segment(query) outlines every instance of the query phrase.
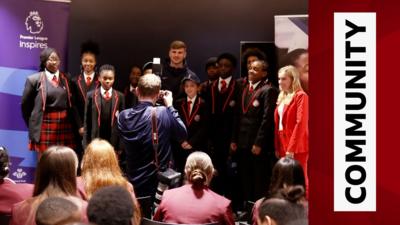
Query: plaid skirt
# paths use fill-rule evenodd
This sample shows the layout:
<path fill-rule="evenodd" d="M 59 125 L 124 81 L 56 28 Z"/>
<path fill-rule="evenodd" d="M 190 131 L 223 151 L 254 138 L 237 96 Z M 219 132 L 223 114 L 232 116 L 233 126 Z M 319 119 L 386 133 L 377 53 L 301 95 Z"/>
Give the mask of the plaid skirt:
<path fill-rule="evenodd" d="M 29 149 L 33 151 L 43 152 L 49 147 L 55 145 L 67 146 L 73 149 L 76 147 L 74 136 L 72 129 L 72 125 L 68 119 L 66 110 L 61 111 L 56 111 L 44 112 L 42 122 L 40 139 L 39 144 L 31 140 L 29 144 Z"/>

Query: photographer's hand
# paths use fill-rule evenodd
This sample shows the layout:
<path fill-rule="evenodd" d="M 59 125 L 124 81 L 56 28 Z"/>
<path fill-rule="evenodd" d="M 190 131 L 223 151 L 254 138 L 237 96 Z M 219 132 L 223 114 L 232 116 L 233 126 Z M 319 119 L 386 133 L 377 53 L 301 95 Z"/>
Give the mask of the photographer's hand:
<path fill-rule="evenodd" d="M 164 103 L 166 107 L 168 107 L 172 106 L 173 102 L 172 92 L 168 90 L 165 90 L 163 96 Z"/>

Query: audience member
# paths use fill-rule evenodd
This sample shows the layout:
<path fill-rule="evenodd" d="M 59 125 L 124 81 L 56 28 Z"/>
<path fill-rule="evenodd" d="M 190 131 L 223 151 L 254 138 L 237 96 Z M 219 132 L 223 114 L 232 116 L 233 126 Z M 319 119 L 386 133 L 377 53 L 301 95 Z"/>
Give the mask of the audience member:
<path fill-rule="evenodd" d="M 273 166 L 276 161 L 274 146 L 274 112 L 278 93 L 278 89 L 268 82 L 268 78 L 267 69 L 268 65 L 265 61 L 257 60 L 252 62 L 249 68 L 248 77 L 249 82 L 241 89 L 242 94 L 241 99 L 241 106 L 239 110 L 239 120 L 234 130 L 233 138 L 231 148 L 233 151 L 237 151 L 239 164 L 239 173 L 243 190 L 243 196 L 245 201 L 255 201 L 264 195 L 265 189 L 268 185 L 270 178 Z"/>
<path fill-rule="evenodd" d="M 132 195 L 135 199 L 134 187 L 127 180 L 123 175 L 118 163 L 117 157 L 113 147 L 110 143 L 105 140 L 100 139 L 96 138 L 87 146 L 82 162 L 82 176 L 78 178 L 78 188 L 82 188 L 86 194 L 87 199 L 90 199 L 95 192 L 99 189 L 103 187 L 114 185 L 123 187 L 127 189 Z"/>
<path fill-rule="evenodd" d="M 12 216 L 10 225 L 35 225 L 35 216 L 38 205 L 44 200 L 49 197 L 64 197 L 76 203 L 82 213 L 82 220 L 87 222 L 86 213 L 87 202 L 77 197 L 76 172 L 77 172 L 78 162 L 77 156 L 73 150 L 67 147 L 61 146 L 52 146 L 44 152 L 38 163 L 36 171 L 33 197 L 30 198 L 14 205 L 12 211 Z"/>
<path fill-rule="evenodd" d="M 133 186 L 127 180 L 123 175 L 118 163 L 117 157 L 113 147 L 105 140 L 95 138 L 87 147 L 82 161 L 82 176 L 78 177 L 77 184 L 81 192 L 85 193 L 86 199 L 90 199 L 96 191 L 103 187 L 112 186 L 120 186 L 126 189 L 130 193 L 135 205 L 135 220 L 138 224 L 141 218 L 139 205 L 137 201 Z"/>
<path fill-rule="evenodd" d="M 51 48 L 45 48 L 40 55 L 40 72 L 30 75 L 26 80 L 25 86 L 21 101 L 21 107 L 23 118 L 29 130 L 29 149 L 38 152 L 38 159 L 41 155 L 49 146 L 56 145 L 63 145 L 74 149 L 76 145 L 73 129 L 78 130 L 82 122 L 80 118 L 74 102 L 74 96 L 71 92 L 71 81 L 64 73 L 59 71 L 60 61 L 59 55 L 55 49 Z"/>
<path fill-rule="evenodd" d="M 125 188 L 118 186 L 109 186 L 100 189 L 94 193 L 93 197 L 90 199 L 89 204 L 87 210 L 87 214 L 90 222 L 94 223 L 98 225 L 139 225 L 134 219 L 134 210 L 135 206 L 130 194 Z"/>
<path fill-rule="evenodd" d="M 214 168 L 210 158 L 205 152 L 193 152 L 187 159 L 185 167 L 185 174 L 188 182 L 189 183 L 181 187 L 165 191 L 160 204 L 154 216 L 154 220 L 164 221 L 164 222 L 180 224 L 193 224 L 216 223 L 223 225 L 233 225 L 234 223 L 232 212 L 230 205 L 230 201 L 224 197 L 217 194 L 211 190 L 208 187 L 213 176 Z"/>
<path fill-rule="evenodd" d="M 301 186 L 304 191 L 306 187 L 305 184 L 305 179 L 303 169 L 299 162 L 292 158 L 288 157 L 280 158 L 274 166 L 272 173 L 270 185 L 268 191 L 264 197 L 256 201 L 253 208 L 253 225 L 256 225 L 259 208 L 262 202 L 272 197 L 277 195 L 281 189 L 291 186 Z"/>
<path fill-rule="evenodd" d="M 266 200 L 261 204 L 257 220 L 258 220 L 257 224 L 260 225 L 308 225 L 307 213 L 307 209 L 304 205 L 304 194 L 305 196 L 304 188 L 300 186 L 288 186 L 287 188 L 281 189 L 277 196 Z"/>
<path fill-rule="evenodd" d="M 13 204 L 20 202 L 32 196 L 33 190 L 33 184 L 17 184 L 12 180 L 8 178 L 10 170 L 9 165 L 9 158 L 8 153 L 5 147 L 1 146 L 0 149 L 0 214 L 10 215 Z"/>
<path fill-rule="evenodd" d="M 65 198 L 59 197 L 49 197 L 41 202 L 38 207 L 36 212 L 36 216 L 35 220 L 37 225 L 64 225 L 73 222 L 81 222 L 81 212 L 79 208 L 76 204 L 69 200 Z"/>
<path fill-rule="evenodd" d="M 157 184 L 157 172 L 162 171 L 169 167 L 173 164 L 170 140 L 181 142 L 187 138 L 186 128 L 177 111 L 172 105 L 173 99 L 171 91 L 162 91 L 160 96 L 161 78 L 153 74 L 148 74 L 140 77 L 137 89 L 139 104 L 129 109 L 122 111 L 118 118 L 118 128 L 125 147 L 127 159 L 127 175 L 129 180 L 135 187 L 136 194 L 140 197 L 149 196 L 154 196 Z M 155 103 L 159 97 L 163 99 L 165 106 L 155 106 Z M 154 137 L 157 137 L 157 143 L 154 142 Z"/>
<path fill-rule="evenodd" d="M 279 70 L 278 76 L 279 80 L 280 93 L 278 97 L 276 110 L 275 111 L 275 144 L 277 156 L 282 157 L 287 155 L 299 161 L 304 171 L 306 182 L 306 193 L 308 186 L 307 164 L 308 160 L 308 120 L 309 116 L 308 109 L 308 95 L 303 91 L 300 83 L 298 70 L 293 66 L 285 66 Z"/>

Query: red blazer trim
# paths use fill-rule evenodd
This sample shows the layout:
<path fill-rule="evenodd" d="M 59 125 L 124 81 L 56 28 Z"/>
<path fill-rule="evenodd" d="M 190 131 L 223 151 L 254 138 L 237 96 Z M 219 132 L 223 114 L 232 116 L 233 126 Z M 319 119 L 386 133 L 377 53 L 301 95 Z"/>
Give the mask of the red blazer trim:
<path fill-rule="evenodd" d="M 71 96 L 71 94 L 68 82 L 63 73 L 60 73 L 60 78 L 63 79 L 67 90 L 67 93 L 69 105 L 70 109 L 72 107 Z"/>
<path fill-rule="evenodd" d="M 85 104 L 86 102 L 86 94 L 83 90 L 83 88 L 81 82 L 83 76 L 81 73 L 78 77 L 77 82 L 79 89 L 83 97 Z M 96 79 L 97 75 L 95 74 L 92 82 L 95 82 L 95 88 L 97 88 L 99 84 L 99 81 Z"/>
<path fill-rule="evenodd" d="M 78 77 L 77 84 L 78 82 L 78 86 L 82 95 L 84 97 L 84 101 L 86 104 L 86 96 L 85 92 L 84 92 L 81 84 L 82 76 L 83 75 L 79 75 Z"/>
<path fill-rule="evenodd" d="M 183 111 L 184 115 L 187 125 L 187 126 L 191 126 L 190 125 L 198 111 L 200 106 L 201 99 L 198 95 L 196 98 L 196 102 L 197 102 L 193 107 L 192 113 L 191 113 L 189 117 L 189 112 L 187 112 L 187 100 L 182 102 L 181 107 Z"/>
<path fill-rule="evenodd" d="M 233 93 L 236 82 L 235 82 L 232 77 L 231 82 L 228 88 L 230 88 L 228 97 L 227 97 L 223 106 L 222 112 L 225 112 L 226 107 L 228 104 Z M 215 88 L 219 89 L 217 85 L 219 80 L 215 80 L 217 81 L 214 81 L 213 86 L 211 89 L 212 99 L 212 112 L 214 115 L 215 111 Z"/>
<path fill-rule="evenodd" d="M 244 91 L 243 90 L 242 99 L 242 110 L 243 114 L 246 114 L 248 111 L 253 102 L 259 95 L 259 92 L 260 94 L 262 88 L 265 84 L 262 82 L 257 86 L 257 90 L 253 92 L 253 93 L 250 100 L 246 106 L 245 103 L 245 97 L 246 95 L 249 91 L 249 84 L 247 84 Z"/>
<path fill-rule="evenodd" d="M 98 102 L 97 100 L 100 92 L 100 97 L 102 97 L 100 91 L 100 90 L 97 86 L 96 89 L 94 93 L 94 100 L 95 104 L 98 114 L 98 125 L 100 128 L 101 122 L 101 110 Z M 114 97 L 115 99 L 115 103 L 112 102 L 113 108 L 112 114 L 111 127 L 113 126 L 114 122 L 114 117 L 116 113 L 119 100 L 119 98 L 118 94 L 114 89 L 112 97 L 113 96 L 111 100 L 113 101 Z"/>
<path fill-rule="evenodd" d="M 41 87 L 42 108 L 43 112 L 45 111 L 46 101 L 46 91 L 44 87 L 45 87 L 45 82 L 46 76 L 44 72 L 43 73 L 42 71 L 40 79 Z M 68 104 L 71 109 L 72 105 L 71 98 L 71 93 L 69 87 L 68 81 L 67 80 L 62 72 L 59 73 L 59 77 L 60 81 L 62 79 L 64 84 L 65 84 L 66 89 L 67 93 L 68 100 Z"/>
<path fill-rule="evenodd" d="M 43 73 L 42 71 L 40 79 L 41 87 L 41 91 L 42 105 L 42 109 L 43 113 L 45 111 L 46 99 L 46 93 L 45 93 L 46 91 L 44 87 L 45 87 L 44 85 L 45 79 L 44 81 L 45 77 L 44 71 Z"/>

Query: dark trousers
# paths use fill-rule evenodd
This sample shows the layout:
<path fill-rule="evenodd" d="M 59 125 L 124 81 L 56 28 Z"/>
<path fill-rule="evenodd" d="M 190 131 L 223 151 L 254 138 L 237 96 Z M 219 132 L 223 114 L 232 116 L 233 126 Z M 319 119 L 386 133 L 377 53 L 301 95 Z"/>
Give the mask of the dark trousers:
<path fill-rule="evenodd" d="M 265 154 L 261 154 L 257 156 L 253 154 L 250 149 L 238 149 L 239 159 L 239 172 L 240 180 L 243 191 L 243 199 L 246 201 L 255 201 L 265 196 L 269 188 L 270 178 L 272 173 L 272 169 L 274 164 L 276 160 L 274 156 L 269 157 Z"/>
<path fill-rule="evenodd" d="M 228 143 L 219 143 L 219 145 L 213 145 L 213 150 L 210 154 L 213 162 L 213 164 L 217 173 L 214 177 L 211 183 L 211 189 L 217 193 L 224 196 L 232 201 L 232 209 L 235 211 L 242 209 L 241 186 L 239 180 L 238 170 L 237 166 L 238 164 L 238 160 L 235 154 L 233 155 L 229 154 L 229 149 L 230 147 Z"/>

